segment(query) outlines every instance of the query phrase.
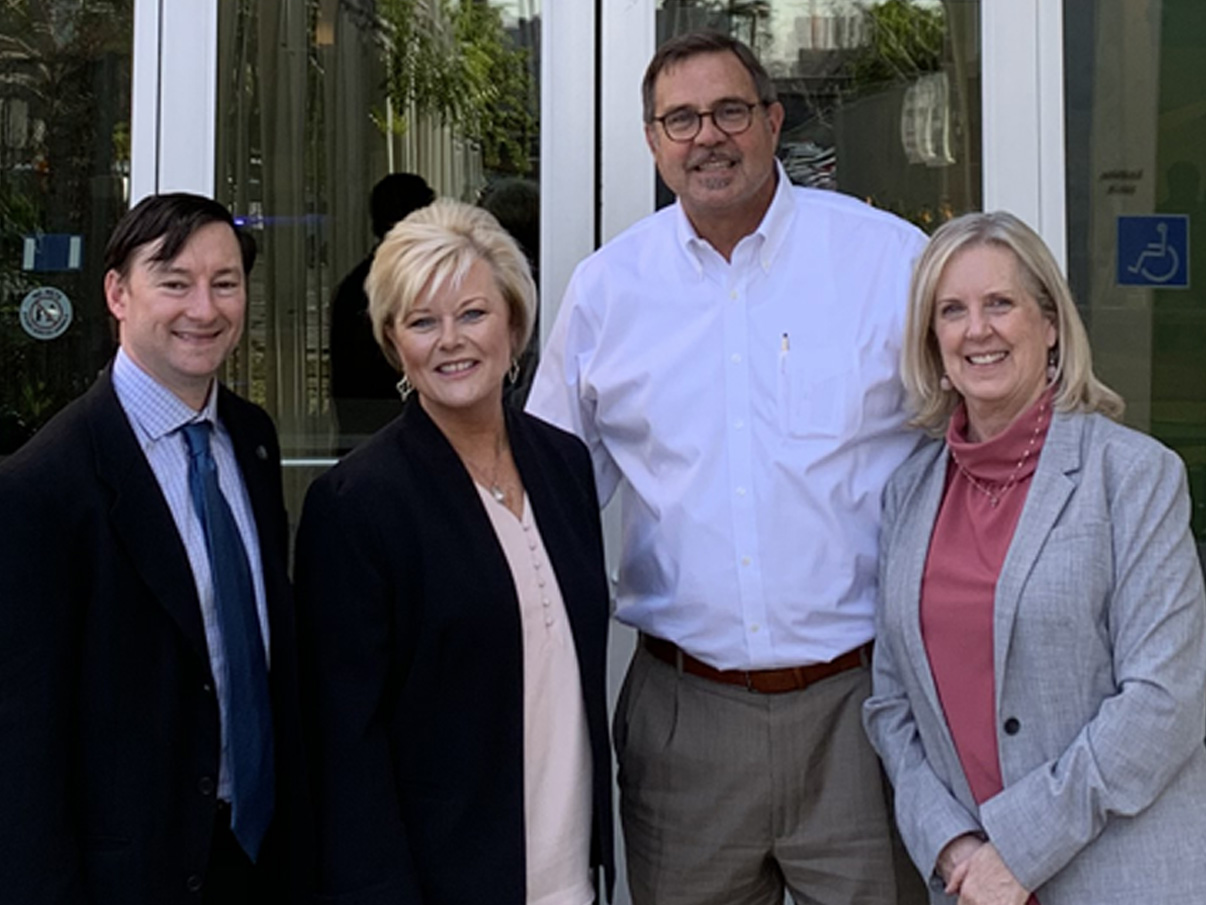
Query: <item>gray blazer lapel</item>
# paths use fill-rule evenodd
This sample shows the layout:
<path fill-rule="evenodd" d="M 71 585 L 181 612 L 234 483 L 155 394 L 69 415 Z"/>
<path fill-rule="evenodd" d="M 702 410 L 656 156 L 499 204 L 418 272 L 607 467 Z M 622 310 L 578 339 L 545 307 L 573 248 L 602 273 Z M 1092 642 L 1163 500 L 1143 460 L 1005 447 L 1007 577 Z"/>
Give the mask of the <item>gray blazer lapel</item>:
<path fill-rule="evenodd" d="M 904 541 L 901 569 L 902 589 L 905 601 L 904 640 L 908 655 L 915 668 L 929 706 L 939 715 L 943 712 L 926 651 L 920 625 L 920 595 L 925 565 L 935 524 L 944 494 L 948 458 L 945 443 L 941 448 L 923 480 L 918 484 L 916 493 L 905 500 L 906 509 L 898 517 L 896 532 Z"/>
<path fill-rule="evenodd" d="M 996 678 L 996 706 L 999 714 L 1003 674 L 1022 590 L 1041 550 L 1076 486 L 1070 475 L 1080 469 L 1080 445 L 1085 419 L 1057 412 L 1048 431 L 1031 484 L 998 580 L 994 608 L 994 671 Z"/>

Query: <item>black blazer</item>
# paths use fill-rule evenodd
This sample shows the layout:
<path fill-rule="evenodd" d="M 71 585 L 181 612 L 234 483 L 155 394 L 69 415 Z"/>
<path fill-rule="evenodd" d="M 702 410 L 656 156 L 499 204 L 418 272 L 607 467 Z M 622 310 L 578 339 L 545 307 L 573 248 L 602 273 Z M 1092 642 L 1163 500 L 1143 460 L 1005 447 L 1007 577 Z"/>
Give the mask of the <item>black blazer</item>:
<path fill-rule="evenodd" d="M 199 604 L 186 552 L 158 484 L 105 372 L 88 392 L 62 411 L 19 451 L 0 464 L 0 903 L 77 903 L 124 905 L 199 902 L 214 826 L 221 727 Z M 287 870 L 294 901 L 306 892 L 305 838 L 311 827 L 300 758 L 300 717 L 297 708 L 295 630 L 287 572 L 287 532 L 276 434 L 266 413 L 222 388 L 217 409 L 234 447 L 257 525 L 270 621 L 271 687 L 275 723 L 278 784 L 276 814 L 261 855 L 262 865 L 283 883 Z"/>
<path fill-rule="evenodd" d="M 521 620 L 512 574 L 472 480 L 450 444 L 417 402 L 409 403 L 398 418 L 311 486 L 299 529 L 295 570 L 302 641 L 303 706 L 308 725 L 319 833 L 319 890 L 343 905 L 418 903 L 524 905 L 526 880 L 523 781 L 523 692 Z M 593 761 L 592 866 L 603 867 L 609 893 L 613 882 L 610 755 L 605 708 L 605 653 L 609 611 L 598 510 L 588 452 L 576 438 L 521 412 L 507 410 L 507 428 L 513 454 L 564 598 L 577 652 Z"/>

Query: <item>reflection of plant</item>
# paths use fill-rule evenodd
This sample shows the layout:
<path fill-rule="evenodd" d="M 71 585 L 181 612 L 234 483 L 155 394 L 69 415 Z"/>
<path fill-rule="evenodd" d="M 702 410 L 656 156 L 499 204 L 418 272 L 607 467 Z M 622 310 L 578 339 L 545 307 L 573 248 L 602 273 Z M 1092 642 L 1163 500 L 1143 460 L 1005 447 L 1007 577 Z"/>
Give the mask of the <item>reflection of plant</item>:
<path fill-rule="evenodd" d="M 941 71 L 946 30 L 945 15 L 943 9 L 922 7 L 906 0 L 886 0 L 880 3 L 866 6 L 863 10 L 868 31 L 868 40 L 847 62 L 847 72 L 856 87 L 878 86 L 890 82 L 911 81 L 924 74 Z"/>
<path fill-rule="evenodd" d="M 486 166 L 521 173 L 529 171 L 528 149 L 536 126 L 530 107 L 531 87 L 525 50 L 513 47 L 502 26 L 500 11 L 479 0 L 383 0 L 379 8 L 390 42 L 388 90 L 396 110 L 404 116 L 409 109 L 438 118 L 481 147 Z"/>

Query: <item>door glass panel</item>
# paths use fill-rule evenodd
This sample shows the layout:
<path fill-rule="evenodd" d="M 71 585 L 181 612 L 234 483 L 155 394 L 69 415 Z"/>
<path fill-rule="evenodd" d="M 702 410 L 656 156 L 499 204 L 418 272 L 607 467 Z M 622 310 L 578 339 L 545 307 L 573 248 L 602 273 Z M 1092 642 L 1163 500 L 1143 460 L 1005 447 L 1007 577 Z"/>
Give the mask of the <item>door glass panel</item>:
<path fill-rule="evenodd" d="M 892 211 L 929 231 L 953 216 L 981 206 L 980 7 L 978 0 L 888 0 L 874 4 L 859 0 L 775 0 L 757 3 L 719 4 L 694 0 L 661 0 L 657 14 L 658 43 L 678 34 L 703 29 L 720 30 L 750 44 L 773 78 L 786 114 L 778 153 L 793 183 L 845 192 Z M 667 189 L 658 181 L 658 206 L 672 202 Z"/>
<path fill-rule="evenodd" d="M 1187 464 L 1193 504 L 1193 528 L 1200 546 L 1206 541 L 1206 267 L 1206 196 L 1203 191 L 1206 154 L 1206 7 L 1200 0 L 1064 0 L 1069 277 L 1089 329 L 1099 375 L 1126 398 L 1126 422 L 1153 434 L 1178 452 Z"/>
<path fill-rule="evenodd" d="M 132 2 L 49 1 L 0 3 L 0 233 L 0 457 L 13 452 L 63 406 L 86 390 L 113 353 L 115 345 L 103 297 L 101 265 L 108 235 L 128 205 Z"/>
<path fill-rule="evenodd" d="M 370 216 L 370 193 L 387 173 L 420 175 L 436 194 L 491 207 L 534 258 L 537 249 L 539 2 L 369 2 L 365 0 L 242 0 L 219 4 L 217 194 L 253 232 L 261 253 L 251 278 L 247 332 L 228 368 L 227 382 L 266 408 L 277 422 L 286 463 L 287 501 L 295 518 L 307 483 L 336 456 L 394 417 L 400 404 L 379 350 L 366 337 L 364 355 L 383 376 L 353 398 L 350 416 L 341 396 L 338 412 L 332 396 L 332 299 L 341 282 L 370 256 L 376 242 Z"/>

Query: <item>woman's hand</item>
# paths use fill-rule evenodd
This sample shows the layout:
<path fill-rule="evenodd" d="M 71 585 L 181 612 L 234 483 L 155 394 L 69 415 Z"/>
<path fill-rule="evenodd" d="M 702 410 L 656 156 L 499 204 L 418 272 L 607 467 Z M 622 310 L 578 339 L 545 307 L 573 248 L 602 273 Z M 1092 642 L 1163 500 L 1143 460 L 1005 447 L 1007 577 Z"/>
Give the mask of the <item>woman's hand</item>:
<path fill-rule="evenodd" d="M 938 857 L 936 867 L 938 873 L 948 885 L 947 894 L 955 894 L 959 890 L 950 888 L 951 878 L 957 866 L 963 863 L 982 846 L 986 844 L 982 837 L 970 833 L 956 837 L 944 846 Z"/>
<path fill-rule="evenodd" d="M 1026 905 L 1030 895 L 1029 891 L 1023 888 L 1006 865 L 993 845 L 975 840 L 979 845 L 975 851 L 957 863 L 947 878 L 946 892 L 950 895 L 958 894 L 958 905 Z M 955 840 L 942 852 L 943 857 L 950 848 L 961 840 L 969 838 L 965 836 Z M 942 855 L 938 862 L 942 864 Z"/>

